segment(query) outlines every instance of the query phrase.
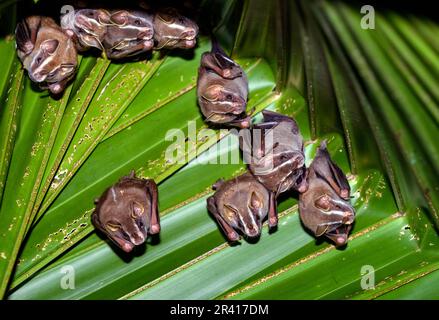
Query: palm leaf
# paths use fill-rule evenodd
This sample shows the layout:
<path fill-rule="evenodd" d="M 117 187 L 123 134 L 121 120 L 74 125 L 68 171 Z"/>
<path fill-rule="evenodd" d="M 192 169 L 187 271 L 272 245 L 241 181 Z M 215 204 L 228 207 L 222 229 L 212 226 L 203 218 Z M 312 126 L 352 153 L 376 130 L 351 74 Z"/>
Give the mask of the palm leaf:
<path fill-rule="evenodd" d="M 439 259 L 437 251 L 439 222 L 438 145 L 435 140 L 438 134 L 439 97 L 436 89 L 439 48 L 436 35 L 439 26 L 428 18 L 377 7 L 376 31 L 359 28 L 360 6 L 343 2 L 315 1 L 227 1 L 206 0 L 195 3 L 202 29 L 210 29 L 248 74 L 250 89 L 249 109 L 255 107 L 255 122 L 260 119 L 258 112 L 266 108 L 295 117 L 306 141 L 306 157 L 309 164 L 320 141 L 326 138 L 333 158 L 349 176 L 357 218 L 347 249 L 338 250 L 325 241 L 316 240 L 304 231 L 298 216 L 296 199 L 288 194 L 279 199 L 280 222 L 278 230 L 268 233 L 266 225 L 261 240 L 228 245 L 206 208 L 206 198 L 212 194 L 211 185 L 219 178 L 230 178 L 245 171 L 239 152 L 237 135 L 217 129 L 206 136 L 206 128 L 196 103 L 195 84 L 200 55 L 211 47 L 209 39 L 202 35 L 194 52 L 182 55 L 178 52 L 154 53 L 150 60 L 119 64 L 91 56 L 82 57 L 76 78 L 59 101 L 34 88 L 20 67 L 10 35 L 0 40 L 0 54 L 7 58 L 0 68 L 0 133 L 0 196 L 0 237 L 8 240 L 0 242 L 0 293 L 9 299 L 374 299 L 437 298 Z M 107 187 L 133 168 L 139 176 L 154 178 L 159 184 L 162 233 L 133 255 L 124 255 L 93 230 L 90 220 L 94 200 Z M 166 151 L 174 142 L 172 135 L 174 129 L 181 130 L 185 144 L 175 163 L 167 162 Z M 65 265 L 75 269 L 75 290 L 65 290 L 59 285 Z M 374 267 L 375 290 L 362 290 L 363 266 Z M 2 23 L 2 35 L 13 31 L 15 13 Z M 7 10 L 15 11 L 20 2 L 0 2 L 0 15 Z M 237 164 L 221 164 L 223 159 L 238 159 Z"/>

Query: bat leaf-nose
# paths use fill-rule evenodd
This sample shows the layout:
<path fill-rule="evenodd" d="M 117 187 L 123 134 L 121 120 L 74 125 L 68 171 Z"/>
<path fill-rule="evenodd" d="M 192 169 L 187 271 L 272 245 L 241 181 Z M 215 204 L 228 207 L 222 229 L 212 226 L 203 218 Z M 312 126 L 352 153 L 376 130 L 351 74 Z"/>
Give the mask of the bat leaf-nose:
<path fill-rule="evenodd" d="M 351 211 L 347 211 L 344 213 L 343 222 L 345 224 L 352 224 L 354 221 L 355 216 L 354 215 Z"/>
<path fill-rule="evenodd" d="M 140 244 L 144 243 L 145 239 L 145 236 L 141 233 L 139 233 L 141 232 L 137 233 L 132 237 L 131 242 L 136 245 L 140 245 Z"/>

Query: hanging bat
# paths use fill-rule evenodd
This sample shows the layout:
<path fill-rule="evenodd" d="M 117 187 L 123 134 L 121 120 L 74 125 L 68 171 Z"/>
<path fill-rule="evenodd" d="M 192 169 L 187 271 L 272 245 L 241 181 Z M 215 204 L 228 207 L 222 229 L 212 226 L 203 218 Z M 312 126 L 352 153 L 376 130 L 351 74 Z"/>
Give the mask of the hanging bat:
<path fill-rule="evenodd" d="M 355 211 L 349 202 L 350 194 L 350 188 L 346 177 L 342 171 L 331 159 L 326 147 L 326 141 L 323 141 L 320 146 L 314 159 L 308 170 L 309 171 L 307 180 L 309 185 L 308 190 L 300 195 L 299 200 L 299 207 L 300 217 L 304 226 L 312 232 L 316 237 L 325 236 L 334 242 L 336 246 L 341 246 L 347 243 L 348 236 L 355 218 Z"/>
<path fill-rule="evenodd" d="M 30 16 L 17 24 L 16 31 L 16 42 L 17 54 L 21 61 L 31 80 L 39 84 L 41 88 L 48 89 L 54 94 L 59 94 L 64 90 L 68 82 L 74 77 L 77 64 L 77 53 L 74 44 L 62 31 L 52 18 L 37 16 Z"/>
<path fill-rule="evenodd" d="M 73 10 L 68 12 L 61 17 L 61 27 L 67 35 L 73 39 L 76 45 L 78 51 L 85 51 L 93 47 L 102 50 L 104 49 L 103 44 L 104 38 L 106 34 L 107 27 L 110 23 L 110 14 L 107 10 L 101 9 L 80 9 L 75 11 Z"/>
<path fill-rule="evenodd" d="M 153 23 L 154 21 L 154 29 L 155 49 L 161 49 L 163 48 L 170 49 L 178 48 L 187 49 L 193 48 L 196 44 L 196 39 L 199 29 L 196 23 L 190 19 L 180 14 L 175 9 L 170 8 L 162 10 L 155 13 Z"/>
<path fill-rule="evenodd" d="M 214 40 L 211 52 L 207 52 L 203 53 L 198 71 L 197 90 L 198 103 L 205 118 L 205 121 L 217 124 L 222 124 L 244 128 L 249 127 L 251 122 L 250 116 L 246 114 L 246 110 L 248 94 L 248 82 L 247 77 L 241 67 L 235 62 L 229 58 Z"/>
<path fill-rule="evenodd" d="M 154 45 L 153 35 L 154 37 L 153 20 L 153 15 L 143 11 L 119 10 L 111 13 L 110 19 L 111 23 L 107 27 L 107 31 L 103 41 L 103 45 L 105 49 L 106 55 L 109 59 L 119 59 L 133 56 L 150 51 Z"/>
<path fill-rule="evenodd" d="M 296 122 L 291 118 L 275 112 L 265 110 L 263 112 L 264 122 L 254 125 L 251 132 L 243 132 L 240 138 L 240 146 L 243 152 L 244 161 L 248 164 L 248 168 L 258 181 L 264 185 L 270 192 L 273 199 L 276 199 L 278 195 L 288 190 L 293 189 L 303 193 L 307 189 L 306 174 L 303 140 Z M 277 225 L 277 217 L 269 220 L 270 227 Z"/>
<path fill-rule="evenodd" d="M 269 217 L 276 215 L 275 209 L 272 205 L 269 193 L 264 186 L 257 181 L 249 172 L 228 181 L 219 180 L 212 188 L 216 190 L 215 194 L 207 199 L 207 205 L 208 209 L 218 222 L 229 241 L 233 242 L 239 239 L 238 231 L 247 237 L 252 238 L 259 237 L 261 233 L 262 222 L 268 214 Z"/>
<path fill-rule="evenodd" d="M 134 247 L 143 244 L 147 238 L 148 234 L 156 234 L 160 232 L 160 228 L 158 208 L 158 190 L 154 181 L 150 179 L 140 179 L 135 177 L 134 170 L 130 175 L 121 178 L 117 183 L 106 190 L 100 198 L 96 200 L 96 208 L 92 216 L 92 221 L 95 227 L 101 231 L 120 248 L 126 252 L 132 251 Z"/>
<path fill-rule="evenodd" d="M 277 195 L 292 188 L 300 192 L 304 192 L 307 187 L 305 176 L 305 161 L 303 140 L 295 120 L 287 116 L 272 111 L 264 110 L 263 112 L 264 122 L 254 125 L 251 133 L 241 136 L 242 139 L 240 145 L 243 151 L 244 161 L 249 164 L 249 169 L 262 184 Z M 253 134 L 253 143 L 252 138 L 251 134 Z"/>

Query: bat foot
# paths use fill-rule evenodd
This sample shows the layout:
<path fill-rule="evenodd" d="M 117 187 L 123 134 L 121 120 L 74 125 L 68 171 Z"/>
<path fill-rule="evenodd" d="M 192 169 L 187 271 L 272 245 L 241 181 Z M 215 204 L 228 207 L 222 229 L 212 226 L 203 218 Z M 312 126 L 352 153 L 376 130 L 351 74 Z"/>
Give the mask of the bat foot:
<path fill-rule="evenodd" d="M 270 229 L 273 228 L 277 227 L 278 223 L 278 218 L 276 217 L 270 217 L 268 221 L 269 227 Z"/>
<path fill-rule="evenodd" d="M 231 232 L 227 234 L 227 237 L 230 242 L 234 242 L 238 241 L 240 237 L 239 236 L 236 232 Z"/>
<path fill-rule="evenodd" d="M 159 224 L 153 224 L 155 225 L 151 225 L 150 230 L 150 232 L 148 233 L 153 234 L 158 234 L 160 232 L 160 228 L 161 229 Z"/>

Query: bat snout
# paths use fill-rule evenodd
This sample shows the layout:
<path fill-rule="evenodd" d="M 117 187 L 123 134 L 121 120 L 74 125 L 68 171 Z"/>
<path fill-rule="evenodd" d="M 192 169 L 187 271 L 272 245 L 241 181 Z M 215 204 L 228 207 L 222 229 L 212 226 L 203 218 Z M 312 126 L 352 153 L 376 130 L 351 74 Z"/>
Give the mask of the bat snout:
<path fill-rule="evenodd" d="M 46 77 L 46 75 L 44 75 L 38 72 L 35 73 L 29 72 L 29 76 L 32 81 L 35 82 L 40 83 L 45 81 Z"/>
<path fill-rule="evenodd" d="M 349 225 L 353 223 L 355 218 L 354 213 L 350 211 L 346 211 L 345 213 L 344 211 L 343 221 L 342 219 L 343 223 L 344 224 Z"/>
<path fill-rule="evenodd" d="M 192 40 L 196 37 L 197 33 L 194 29 L 189 29 L 185 31 L 181 34 L 181 38 L 188 40 Z"/>
<path fill-rule="evenodd" d="M 143 244 L 146 238 L 144 234 L 142 232 L 138 232 L 131 236 L 130 239 L 131 241 L 135 246 Z"/>

